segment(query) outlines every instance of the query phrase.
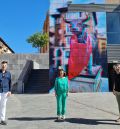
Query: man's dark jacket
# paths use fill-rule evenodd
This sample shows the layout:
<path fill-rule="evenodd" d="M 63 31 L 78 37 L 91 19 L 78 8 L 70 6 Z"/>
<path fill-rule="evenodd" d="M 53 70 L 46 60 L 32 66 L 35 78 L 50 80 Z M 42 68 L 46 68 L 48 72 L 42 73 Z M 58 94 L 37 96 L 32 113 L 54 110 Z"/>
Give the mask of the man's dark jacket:
<path fill-rule="evenodd" d="M 5 73 L 2 73 L 2 70 L 0 70 L 0 93 L 7 92 L 11 91 L 11 75 L 9 71 L 5 71 Z"/>

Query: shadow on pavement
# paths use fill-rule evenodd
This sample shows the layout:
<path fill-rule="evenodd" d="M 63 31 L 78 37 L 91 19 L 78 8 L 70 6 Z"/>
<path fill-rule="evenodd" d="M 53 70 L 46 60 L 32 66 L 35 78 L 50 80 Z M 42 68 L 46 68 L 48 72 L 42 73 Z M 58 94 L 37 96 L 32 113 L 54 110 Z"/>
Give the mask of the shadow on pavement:
<path fill-rule="evenodd" d="M 8 120 L 12 120 L 23 121 L 31 121 L 44 120 L 55 120 L 57 118 L 55 117 L 44 117 L 46 118 L 38 117 L 16 117 L 14 118 L 8 118 Z"/>
<path fill-rule="evenodd" d="M 120 123 L 115 123 L 115 120 L 107 119 L 92 119 L 78 118 L 68 118 L 64 121 L 71 123 L 80 124 L 93 125 L 105 124 L 112 125 L 120 125 Z"/>
<path fill-rule="evenodd" d="M 116 123 L 115 120 L 107 119 L 92 119 L 78 118 L 67 118 L 65 121 L 66 122 L 77 124 L 93 125 L 105 124 L 112 125 L 120 125 L 120 123 Z M 33 121 L 46 120 L 55 120 L 55 121 L 56 122 L 59 122 L 57 121 L 54 119 L 56 119 L 56 117 L 16 117 L 14 118 L 8 118 L 8 120 L 12 120 L 23 121 Z M 60 122 L 64 122 L 63 121 L 59 121 Z"/>

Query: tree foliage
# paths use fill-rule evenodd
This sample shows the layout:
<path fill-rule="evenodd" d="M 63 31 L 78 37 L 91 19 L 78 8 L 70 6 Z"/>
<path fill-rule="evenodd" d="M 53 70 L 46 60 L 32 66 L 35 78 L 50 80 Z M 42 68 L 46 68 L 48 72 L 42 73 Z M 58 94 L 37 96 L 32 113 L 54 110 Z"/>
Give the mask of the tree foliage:
<path fill-rule="evenodd" d="M 34 34 L 27 39 L 27 42 L 32 44 L 32 46 L 36 48 L 41 47 L 42 47 L 47 44 L 49 43 L 49 37 L 48 33 L 36 33 Z"/>

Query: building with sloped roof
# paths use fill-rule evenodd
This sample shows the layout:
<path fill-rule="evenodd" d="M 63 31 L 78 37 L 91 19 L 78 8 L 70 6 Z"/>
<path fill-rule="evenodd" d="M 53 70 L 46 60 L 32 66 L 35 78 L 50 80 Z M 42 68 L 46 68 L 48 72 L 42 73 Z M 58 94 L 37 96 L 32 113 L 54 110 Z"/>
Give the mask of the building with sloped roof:
<path fill-rule="evenodd" d="M 0 54 L 11 53 L 15 53 L 8 45 L 0 36 Z"/>

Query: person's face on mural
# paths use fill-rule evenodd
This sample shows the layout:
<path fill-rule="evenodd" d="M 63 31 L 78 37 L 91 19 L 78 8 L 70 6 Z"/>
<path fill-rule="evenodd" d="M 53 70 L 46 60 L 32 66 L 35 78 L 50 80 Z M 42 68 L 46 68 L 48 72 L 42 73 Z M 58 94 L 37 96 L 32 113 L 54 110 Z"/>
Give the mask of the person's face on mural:
<path fill-rule="evenodd" d="M 88 23 L 87 23 L 89 20 L 89 15 L 85 13 L 81 13 L 80 17 L 78 18 L 80 19 L 75 19 L 71 20 L 70 25 L 70 29 L 73 35 L 77 37 L 78 43 L 86 43 L 87 37 L 87 36 Z"/>
<path fill-rule="evenodd" d="M 81 33 L 82 33 L 83 28 L 82 21 L 80 20 L 72 20 L 70 23 L 70 29 L 73 34 L 77 34 L 78 32 Z"/>

